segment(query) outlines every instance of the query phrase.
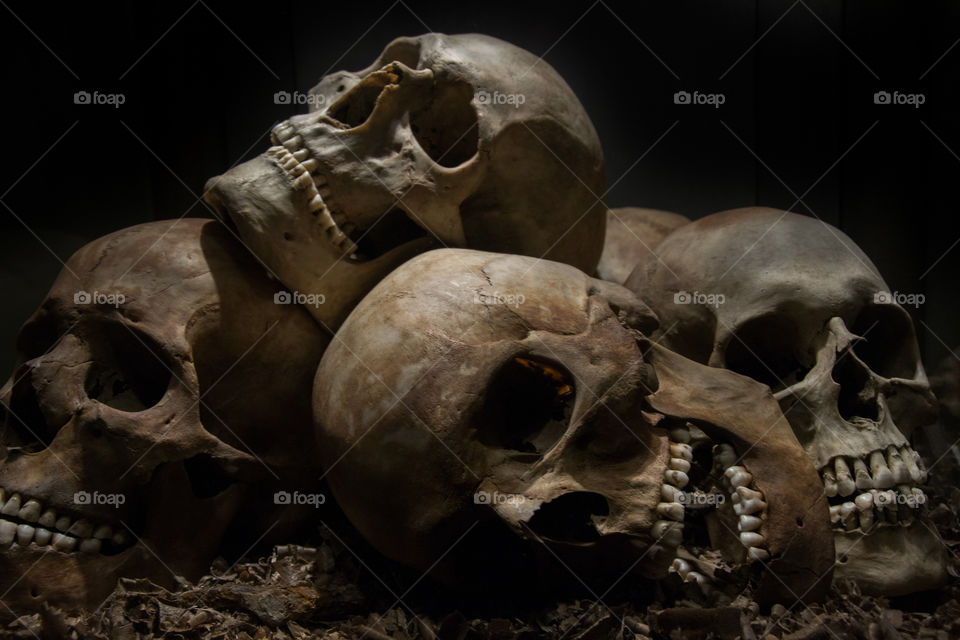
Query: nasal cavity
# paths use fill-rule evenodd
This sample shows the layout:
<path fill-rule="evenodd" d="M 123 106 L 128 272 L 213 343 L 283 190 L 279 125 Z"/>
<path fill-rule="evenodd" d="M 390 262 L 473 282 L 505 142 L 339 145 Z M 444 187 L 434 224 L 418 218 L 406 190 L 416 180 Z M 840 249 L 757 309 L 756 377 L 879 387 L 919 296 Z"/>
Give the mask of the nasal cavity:
<path fill-rule="evenodd" d="M 609 516 L 609 505 L 606 499 L 599 494 L 591 492 L 574 492 L 568 493 L 540 506 L 527 525 L 539 536 L 553 541 L 575 543 L 585 543 L 597 540 L 600 536 L 596 527 L 597 521 Z"/>
<path fill-rule="evenodd" d="M 58 429 L 49 426 L 41 410 L 33 379 L 34 363 L 25 363 L 15 372 L 15 381 L 8 400 L 9 406 L 0 406 L 0 427 L 3 433 L 3 444 L 8 447 L 15 447 L 34 452 L 44 449 L 50 445 Z"/>
<path fill-rule="evenodd" d="M 869 371 L 848 352 L 844 351 L 838 357 L 832 371 L 832 378 L 841 387 L 838 399 L 838 411 L 844 420 L 849 420 L 857 417 L 876 422 L 879 418 L 879 411 L 876 394 L 876 390 L 872 388 Z"/>

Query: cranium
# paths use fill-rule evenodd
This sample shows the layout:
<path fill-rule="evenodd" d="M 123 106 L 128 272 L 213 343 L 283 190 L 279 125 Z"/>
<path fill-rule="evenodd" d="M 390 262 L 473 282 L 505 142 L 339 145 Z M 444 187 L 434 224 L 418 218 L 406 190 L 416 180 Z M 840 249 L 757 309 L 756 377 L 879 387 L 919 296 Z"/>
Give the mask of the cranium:
<path fill-rule="evenodd" d="M 94 607 L 113 589 L 118 576 L 142 576 L 170 585 L 174 572 L 192 579 L 200 576 L 221 546 L 233 541 L 245 547 L 263 533 L 257 515 L 269 518 L 274 505 L 258 501 L 266 490 L 252 491 L 249 484 L 268 485 L 277 477 L 296 483 L 312 464 L 309 387 L 327 337 L 299 306 L 274 304 L 274 289 L 250 255 L 214 220 L 187 220 L 147 223 L 110 234 L 81 248 L 67 263 L 38 311 L 27 321 L 18 337 L 19 366 L 2 389 L 2 461 L 0 465 L 0 587 L 6 614 L 36 612 L 42 600 L 63 607 Z M 233 531 L 230 524 L 252 512 L 254 516 Z"/>
<path fill-rule="evenodd" d="M 605 280 L 622 284 L 630 274 L 635 266 L 651 253 L 668 234 L 677 228 L 690 222 L 689 218 L 667 211 L 634 207 L 624 207 L 608 210 L 604 246 L 597 268 L 598 277 Z"/>
<path fill-rule="evenodd" d="M 365 293 L 397 264 L 437 243 L 545 257 L 594 271 L 603 245 L 605 206 L 597 199 L 603 191 L 603 160 L 596 132 L 576 96 L 551 67 L 528 52 L 490 36 L 429 34 L 392 41 L 370 68 L 355 73 L 340 72 L 324 77 L 311 93 L 315 110 L 280 123 L 272 132 L 273 146 L 265 154 L 208 182 L 208 202 L 238 230 L 245 243 L 289 289 L 325 294 L 327 303 L 310 310 L 326 327 L 335 328 Z"/>
<path fill-rule="evenodd" d="M 710 215 L 672 233 L 628 279 L 627 286 L 644 298 L 660 315 L 663 344 L 695 360 L 742 373 L 770 385 L 808 456 L 820 472 L 831 507 L 838 565 L 835 575 L 854 578 L 866 592 L 895 595 L 938 586 L 945 578 L 944 550 L 932 526 L 920 516 L 924 495 L 918 486 L 927 479 L 922 462 L 908 442 L 914 428 L 934 420 L 937 409 L 921 361 L 909 312 L 893 301 L 889 289 L 867 256 L 844 233 L 822 222 L 796 214 L 765 208 L 745 208 Z"/>
<path fill-rule="evenodd" d="M 330 487 L 353 524 L 382 553 L 458 585 L 550 583 L 555 553 L 579 574 L 666 576 L 681 542 L 708 536 L 695 510 L 683 508 L 686 485 L 736 496 L 711 515 L 710 536 L 723 542 L 734 563 L 762 562 L 778 574 L 764 595 L 783 594 L 781 579 L 799 594 L 820 594 L 809 578 L 829 570 L 833 557 L 826 506 L 815 474 L 766 388 L 745 377 L 699 365 L 648 342 L 643 336 L 657 326 L 653 313 L 623 287 L 591 278 L 567 264 L 466 250 L 437 250 L 411 260 L 382 281 L 350 315 L 321 361 L 314 390 L 314 407 L 321 458 Z M 717 444 L 713 457 L 734 468 L 723 483 L 712 472 L 710 438 Z M 688 581 L 704 578 L 686 568 Z M 786 469 L 805 480 L 784 479 Z"/>

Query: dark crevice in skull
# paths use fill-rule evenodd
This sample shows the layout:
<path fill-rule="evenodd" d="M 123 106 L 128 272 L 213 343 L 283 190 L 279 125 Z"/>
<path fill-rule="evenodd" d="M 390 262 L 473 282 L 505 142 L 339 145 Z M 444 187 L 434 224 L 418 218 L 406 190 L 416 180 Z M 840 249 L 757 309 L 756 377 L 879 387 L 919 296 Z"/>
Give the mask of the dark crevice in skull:
<path fill-rule="evenodd" d="M 360 262 L 374 259 L 403 244 L 426 237 L 428 232 L 413 221 L 401 208 L 394 208 L 383 215 L 366 231 L 355 227 L 346 234 L 357 247 L 357 251 L 351 257 L 351 261 Z"/>
<path fill-rule="evenodd" d="M 527 525 L 540 537 L 557 542 L 582 543 L 594 542 L 601 537 L 596 527 L 596 520 L 604 518 L 609 515 L 609 505 L 604 497 L 599 494 L 591 492 L 574 492 L 568 493 L 540 506 Z"/>
<path fill-rule="evenodd" d="M 479 140 L 478 117 L 472 103 L 474 92 L 473 88 L 465 82 L 451 82 L 437 87 L 433 98 L 426 107 L 410 114 L 410 124 L 413 135 L 426 153 L 437 163 L 445 167 L 455 167 L 471 159 L 478 151 Z"/>
<path fill-rule="evenodd" d="M 329 112 L 330 117 L 348 128 L 358 127 L 369 119 L 383 90 L 387 85 L 399 83 L 402 77 L 402 70 L 397 64 L 391 64 L 386 67 L 369 75 L 362 80 L 332 106 Z"/>
<path fill-rule="evenodd" d="M 125 330 L 114 328 L 104 333 L 105 338 L 96 342 L 95 352 L 91 354 L 93 361 L 87 373 L 84 390 L 89 398 L 118 410 L 129 412 L 139 412 L 157 404 L 166 392 L 172 375 L 158 358 L 159 349 L 148 348 L 146 337 L 138 337 Z"/>
<path fill-rule="evenodd" d="M 845 351 L 839 355 L 832 371 L 832 378 L 840 387 L 838 402 L 838 410 L 843 419 L 850 420 L 854 418 L 861 418 L 874 422 L 879 419 L 879 409 L 875 391 L 868 388 L 870 380 L 868 370 L 850 353 Z"/>
<path fill-rule="evenodd" d="M 210 498 L 220 494 L 233 484 L 233 480 L 227 472 L 208 454 L 199 454 L 184 461 L 184 467 L 189 479 L 192 491 L 195 497 L 202 499 Z"/>
<path fill-rule="evenodd" d="M 10 450 L 21 449 L 26 452 L 36 452 L 47 448 L 59 429 L 59 425 L 49 425 L 41 410 L 32 378 L 32 369 L 28 363 L 18 368 L 14 375 L 16 383 L 12 388 L 8 406 L 0 407 L 2 411 L 2 442 Z"/>
<path fill-rule="evenodd" d="M 479 440 L 489 446 L 540 455 L 549 450 L 566 431 L 574 399 L 574 386 L 570 374 L 557 364 L 525 356 L 514 358 L 505 364 L 496 375 L 487 393 L 485 403 L 475 419 Z"/>
<path fill-rule="evenodd" d="M 730 341 L 725 355 L 726 367 L 736 372 L 764 383 L 775 391 L 791 386 L 804 378 L 809 370 L 790 349 L 790 345 L 800 344 L 796 325 L 784 315 L 766 315 L 751 320 L 740 327 Z"/>
<path fill-rule="evenodd" d="M 902 378 L 913 379 L 917 373 L 918 354 L 915 345 L 915 339 L 909 316 L 901 307 L 893 304 L 868 305 L 858 316 L 851 329 L 853 333 L 864 338 L 855 348 L 855 352 L 870 369 L 881 376 L 888 378 Z"/>

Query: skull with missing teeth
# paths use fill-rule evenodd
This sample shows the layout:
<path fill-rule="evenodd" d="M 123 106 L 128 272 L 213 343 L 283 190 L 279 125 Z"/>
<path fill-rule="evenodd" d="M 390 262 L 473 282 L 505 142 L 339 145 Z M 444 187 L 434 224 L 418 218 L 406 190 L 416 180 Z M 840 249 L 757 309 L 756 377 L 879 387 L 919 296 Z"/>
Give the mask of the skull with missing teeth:
<path fill-rule="evenodd" d="M 945 579 L 944 549 L 930 525 L 921 518 L 925 497 L 919 486 L 927 479 L 921 459 L 908 442 L 913 428 L 933 421 L 937 408 L 920 360 L 911 317 L 896 301 L 868 257 L 841 231 L 811 218 L 772 209 L 750 208 L 717 213 L 676 230 L 633 272 L 626 285 L 642 296 L 657 312 L 665 329 L 663 344 L 698 361 L 739 372 L 770 385 L 808 456 L 821 474 L 835 532 L 838 576 L 853 577 L 866 592 L 894 595 L 935 587 Z"/>
<path fill-rule="evenodd" d="M 114 587 L 118 577 L 147 577 L 160 584 L 173 584 L 174 574 L 199 578 L 218 551 L 228 554 L 231 541 L 242 551 L 262 533 L 259 516 L 276 525 L 270 495 L 260 495 L 273 480 L 266 466 L 286 482 L 302 482 L 312 465 L 309 389 L 327 337 L 300 306 L 274 304 L 274 288 L 247 252 L 215 220 L 185 220 L 150 223 L 119 231 L 88 244 L 71 257 L 38 311 L 27 321 L 17 339 L 19 366 L 0 392 L 2 427 L 0 474 L 0 587 L 7 612 L 32 613 L 42 601 L 67 609 L 96 606 Z M 236 526 L 238 515 L 259 509 L 259 514 Z M 282 508 L 282 521 L 302 515 Z M 284 429 L 263 428 L 280 422 Z"/>
<path fill-rule="evenodd" d="M 208 202 L 237 229 L 244 242 L 289 289 L 324 294 L 326 303 L 310 311 L 329 328 L 335 328 L 368 290 L 396 265 L 436 244 L 532 255 L 569 263 L 590 273 L 596 268 L 603 242 L 606 209 L 598 199 L 603 190 L 603 158 L 596 132 L 576 96 L 552 67 L 528 52 L 489 36 L 431 34 L 392 41 L 370 68 L 355 73 L 340 72 L 324 77 L 311 92 L 313 111 L 290 118 L 273 129 L 273 146 L 263 155 L 208 182 Z"/>
<path fill-rule="evenodd" d="M 800 594 L 813 587 L 807 578 L 827 572 L 833 560 L 826 503 L 819 492 L 819 480 L 766 388 L 745 377 L 699 365 L 648 342 L 639 331 L 652 332 L 658 321 L 644 304 L 619 285 L 596 280 L 565 264 L 468 250 L 438 250 L 406 262 L 378 285 L 350 315 L 321 361 L 313 394 L 322 464 L 338 502 L 363 535 L 384 554 L 462 586 L 569 578 L 553 554 L 583 577 L 619 576 L 629 569 L 646 578 L 665 578 L 671 566 L 690 581 L 706 579 L 687 562 L 674 562 L 679 545 L 721 546 L 733 565 L 760 562 L 777 575 L 766 594 L 780 593 L 784 582 Z M 687 508 L 695 489 L 718 500 L 699 499 L 721 508 Z"/>

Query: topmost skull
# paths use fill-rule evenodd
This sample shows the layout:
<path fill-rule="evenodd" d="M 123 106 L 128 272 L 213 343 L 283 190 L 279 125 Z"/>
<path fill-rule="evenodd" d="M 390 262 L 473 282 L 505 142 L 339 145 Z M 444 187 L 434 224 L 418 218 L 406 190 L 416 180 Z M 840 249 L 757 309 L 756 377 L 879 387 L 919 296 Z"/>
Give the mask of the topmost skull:
<path fill-rule="evenodd" d="M 436 243 L 544 257 L 594 272 L 602 247 L 605 222 L 603 160 L 598 137 L 580 102 L 556 71 L 533 54 L 490 36 L 428 34 L 393 40 L 370 67 L 357 73 L 338 72 L 325 77 L 310 91 L 314 110 L 281 123 L 272 131 L 273 146 L 265 154 L 209 181 L 207 199 L 220 215 L 236 226 L 243 241 L 288 288 L 324 294 L 326 304 L 312 307 L 314 317 L 334 329 L 362 296 L 393 267 Z"/>

